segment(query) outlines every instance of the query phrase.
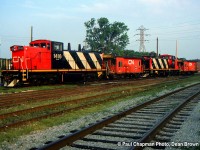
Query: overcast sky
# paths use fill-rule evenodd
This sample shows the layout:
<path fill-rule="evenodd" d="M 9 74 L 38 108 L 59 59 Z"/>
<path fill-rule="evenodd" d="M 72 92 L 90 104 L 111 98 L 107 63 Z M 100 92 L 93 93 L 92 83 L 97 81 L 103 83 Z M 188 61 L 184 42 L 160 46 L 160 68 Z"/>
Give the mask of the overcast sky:
<path fill-rule="evenodd" d="M 150 34 L 149 36 L 145 36 L 145 40 L 150 40 L 145 43 L 146 51 L 156 51 L 156 38 L 159 37 L 159 53 L 175 54 L 176 46 L 176 40 L 178 40 L 178 57 L 184 57 L 188 59 L 193 59 L 200 58 L 200 0 L 0 0 L 0 58 L 11 58 L 11 53 L 8 48 L 13 45 L 28 45 L 30 41 L 30 30 L 33 25 L 33 39 L 46 39 L 64 42 L 66 49 L 68 41 L 72 44 L 72 49 L 77 49 L 79 43 L 83 45 L 86 34 L 86 29 L 83 23 L 93 18 L 97 19 L 101 17 L 107 17 L 112 24 L 115 21 L 124 22 L 129 28 L 128 34 L 130 39 L 130 43 L 126 48 L 138 51 L 140 43 L 135 40 L 139 39 L 139 35 L 133 36 L 139 33 L 138 28 L 142 25 L 147 29 L 144 34 Z"/>

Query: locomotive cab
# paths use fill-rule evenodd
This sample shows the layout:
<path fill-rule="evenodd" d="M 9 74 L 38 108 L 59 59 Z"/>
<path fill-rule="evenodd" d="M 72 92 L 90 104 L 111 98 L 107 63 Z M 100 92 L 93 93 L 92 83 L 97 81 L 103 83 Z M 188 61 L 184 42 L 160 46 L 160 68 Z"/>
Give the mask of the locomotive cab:
<path fill-rule="evenodd" d="M 164 55 L 160 55 L 160 58 L 167 59 L 168 60 L 168 64 L 169 68 L 176 68 L 177 64 L 176 66 L 176 60 L 177 60 L 175 56 L 166 54 L 162 54 Z"/>
<path fill-rule="evenodd" d="M 52 57 L 51 55 L 52 59 L 52 69 L 59 69 L 64 68 L 63 65 L 63 43 L 61 42 L 54 42 L 54 41 L 51 43 L 52 47 L 51 45 Z"/>
<path fill-rule="evenodd" d="M 45 54 L 43 55 L 48 54 L 47 57 L 43 57 L 41 58 L 45 58 L 48 63 L 49 67 L 47 68 L 43 68 L 46 69 L 58 69 L 62 68 L 62 64 L 63 50 L 63 44 L 62 42 L 58 42 L 46 40 L 37 40 L 30 42 L 30 47 L 35 47 L 41 49 L 39 50 L 46 49 L 47 51 L 42 54 Z M 41 53 L 40 51 L 38 52 Z"/>
<path fill-rule="evenodd" d="M 29 46 L 25 46 L 15 45 L 11 46 L 10 49 L 12 52 L 12 70 L 6 71 L 2 73 L 4 77 L 4 82 L 6 83 L 5 85 L 12 87 L 16 85 L 19 81 L 19 83 L 32 82 L 36 82 L 36 80 L 44 80 L 38 78 L 43 78 L 43 75 L 39 73 L 41 72 L 45 72 L 45 73 L 49 72 L 49 70 L 55 69 L 62 68 L 62 62 L 61 62 L 63 55 L 63 43 L 61 42 L 56 42 L 48 40 L 36 40 L 34 41 L 30 41 Z M 47 77 L 50 77 L 49 73 Z"/>

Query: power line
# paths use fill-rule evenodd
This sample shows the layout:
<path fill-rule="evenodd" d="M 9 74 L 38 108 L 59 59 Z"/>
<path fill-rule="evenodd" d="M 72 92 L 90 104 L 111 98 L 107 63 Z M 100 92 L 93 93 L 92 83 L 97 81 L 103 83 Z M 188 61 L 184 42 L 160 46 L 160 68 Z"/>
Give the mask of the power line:
<path fill-rule="evenodd" d="M 195 23 L 192 23 L 192 21 L 189 21 L 176 24 L 172 24 L 171 26 L 157 26 L 151 27 L 152 30 L 157 29 L 155 30 L 160 29 L 165 29 L 174 28 L 172 29 L 177 28 L 188 26 L 195 26 L 200 24 L 200 21 L 199 23 L 200 20 L 197 20 L 196 19 Z"/>
<path fill-rule="evenodd" d="M 140 39 L 139 39 L 135 41 L 140 41 L 140 42 L 139 52 L 143 51 L 141 52 L 146 52 L 145 43 L 144 45 L 145 41 L 149 41 L 150 40 L 145 40 L 145 38 L 143 37 L 150 35 L 148 34 L 144 34 L 144 31 L 149 30 L 147 29 L 142 26 L 140 26 L 137 30 L 141 31 L 140 32 L 139 34 L 134 34 L 136 35 L 140 35 Z"/>

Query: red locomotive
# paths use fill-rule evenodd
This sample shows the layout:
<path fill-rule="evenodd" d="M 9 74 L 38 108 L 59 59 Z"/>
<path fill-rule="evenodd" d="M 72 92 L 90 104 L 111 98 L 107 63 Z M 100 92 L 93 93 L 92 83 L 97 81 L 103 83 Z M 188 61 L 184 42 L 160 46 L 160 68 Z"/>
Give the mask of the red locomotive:
<path fill-rule="evenodd" d="M 146 56 L 143 57 L 144 61 L 144 72 L 148 73 L 150 75 L 154 75 L 152 76 L 159 75 L 166 76 L 171 75 L 188 74 L 193 74 L 197 72 L 197 62 L 193 61 L 189 61 L 185 60 L 183 61 L 180 59 L 179 59 L 172 55 L 164 54 L 163 55 L 159 55 L 159 57 L 153 56 L 154 57 Z"/>
<path fill-rule="evenodd" d="M 168 63 L 170 67 L 171 65 L 170 69 L 171 71 L 176 73 L 177 74 L 193 74 L 197 72 L 197 62 L 195 61 L 191 61 L 187 60 L 179 59 L 174 56 L 165 54 L 166 55 L 162 55 L 159 57 L 163 58 L 163 57 L 168 59 Z"/>
<path fill-rule="evenodd" d="M 37 40 L 30 42 L 30 46 L 21 46 L 15 45 L 10 48 L 12 52 L 12 70 L 2 70 L 2 80 L 5 86 L 13 87 L 18 84 L 30 83 L 33 84 L 40 84 L 52 82 L 58 83 L 63 82 L 67 80 L 69 76 L 74 76 L 74 78 L 79 77 L 79 78 L 98 77 L 106 70 L 102 68 L 102 54 L 97 52 L 81 51 L 82 50 L 76 51 L 72 51 L 69 46 L 67 51 L 63 49 L 64 45 L 62 42 L 58 42 L 47 40 Z"/>
<path fill-rule="evenodd" d="M 197 72 L 197 62 L 177 59 L 176 57 L 171 55 L 165 54 L 158 57 L 156 55 L 152 56 L 145 56 L 141 58 L 131 57 L 126 57 L 107 55 L 97 52 L 93 52 L 79 49 L 78 51 L 72 51 L 69 44 L 68 46 L 68 50 L 64 50 L 64 45 L 62 42 L 58 42 L 47 40 L 37 40 L 30 42 L 29 46 L 23 46 L 15 45 L 10 48 L 12 52 L 12 68 L 9 70 L 3 70 L 1 78 L 5 86 L 12 87 L 16 85 L 25 84 L 34 84 L 57 83 L 62 83 L 72 79 L 82 79 L 82 80 L 102 78 L 103 77 L 111 79 L 117 77 L 123 78 L 128 77 L 130 78 L 135 77 L 149 75 L 157 76 L 175 75 L 187 73 L 193 74 L 193 73 Z"/>

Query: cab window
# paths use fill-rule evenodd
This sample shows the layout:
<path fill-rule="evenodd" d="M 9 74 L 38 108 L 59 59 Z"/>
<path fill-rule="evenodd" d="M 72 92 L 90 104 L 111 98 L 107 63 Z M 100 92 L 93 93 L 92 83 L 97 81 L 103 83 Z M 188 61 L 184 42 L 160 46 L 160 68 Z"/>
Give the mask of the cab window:
<path fill-rule="evenodd" d="M 52 46 L 53 46 L 53 50 L 56 51 L 62 51 L 63 49 L 63 44 L 59 42 L 54 42 Z"/>
<path fill-rule="evenodd" d="M 41 48 L 46 48 L 46 43 L 41 43 Z"/>
<path fill-rule="evenodd" d="M 175 56 L 172 56 L 172 60 L 175 60 L 176 59 Z"/>

